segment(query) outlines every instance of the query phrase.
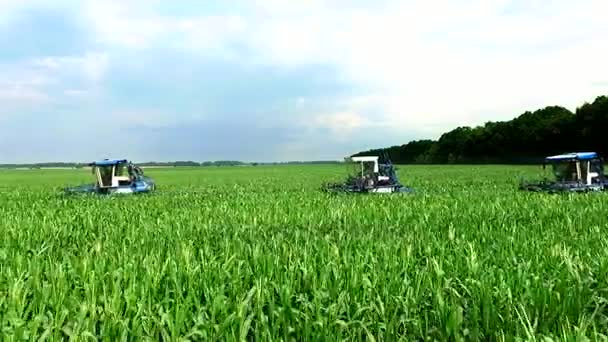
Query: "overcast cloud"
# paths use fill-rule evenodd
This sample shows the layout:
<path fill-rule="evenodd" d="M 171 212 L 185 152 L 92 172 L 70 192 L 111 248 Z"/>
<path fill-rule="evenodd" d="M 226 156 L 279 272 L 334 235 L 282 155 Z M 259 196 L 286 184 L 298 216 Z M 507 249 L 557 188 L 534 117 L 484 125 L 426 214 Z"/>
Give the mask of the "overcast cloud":
<path fill-rule="evenodd" d="M 478 125 L 490 120 L 504 120 L 548 104 L 572 108 L 608 92 L 608 20 L 608 4 L 605 0 L 557 1 L 525 0 L 387 0 L 371 1 L 323 0 L 293 1 L 266 0 L 184 1 L 136 0 L 0 0 L 0 159 L 2 163 L 44 161 L 86 161 L 107 157 L 124 157 L 137 161 L 234 159 L 252 161 L 339 159 L 358 150 L 404 143 L 415 138 L 436 138 L 443 132 L 460 125 Z"/>

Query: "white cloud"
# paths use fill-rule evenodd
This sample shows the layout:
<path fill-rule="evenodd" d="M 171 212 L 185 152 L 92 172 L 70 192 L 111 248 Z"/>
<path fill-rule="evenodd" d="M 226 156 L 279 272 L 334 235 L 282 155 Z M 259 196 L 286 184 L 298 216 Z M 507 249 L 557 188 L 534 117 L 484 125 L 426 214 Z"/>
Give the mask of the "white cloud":
<path fill-rule="evenodd" d="M 151 47 L 172 47 L 205 52 L 212 50 L 227 54 L 231 53 L 224 48 L 232 41 L 236 41 L 242 38 L 247 28 L 241 15 L 194 15 L 186 17 L 175 17 L 165 16 L 153 10 L 154 1 L 147 1 L 87 0 L 83 8 L 84 15 L 91 24 L 100 42 L 132 49 L 143 49 Z"/>
<path fill-rule="evenodd" d="M 485 121 L 509 119 L 525 111 L 549 105 L 565 105 L 571 109 L 608 91 L 608 69 L 604 66 L 608 57 L 608 23 L 605 19 L 608 3 L 604 0 L 556 0 L 551 2 L 536 0 L 382 0 L 373 2 L 361 0 L 317 0 L 295 1 L 271 0 L 235 0 L 240 6 L 228 6 L 210 16 L 202 11 L 188 13 L 187 3 L 179 4 L 183 13 L 169 15 L 157 9 L 158 0 L 84 0 L 80 9 L 93 34 L 91 47 L 108 52 L 92 52 L 74 56 L 54 56 L 12 65 L 0 65 L 5 80 L 0 83 L 0 96 L 13 101 L 41 101 L 55 89 L 64 96 L 91 96 L 95 87 L 102 87 L 111 62 L 120 63 L 110 57 L 125 50 L 153 48 L 173 53 L 185 52 L 211 55 L 245 65 L 292 69 L 309 68 L 320 65 L 338 72 L 326 76 L 352 86 L 352 94 L 329 95 L 321 101 L 308 93 L 293 99 L 295 118 L 285 116 L 271 121 L 292 122 L 308 131 L 329 130 L 345 142 L 353 134 L 372 128 L 375 134 L 382 130 L 415 132 L 430 138 L 456 126 L 480 124 Z M 174 117 L 164 113 L 150 114 L 147 120 L 136 111 L 115 114 L 134 125 L 155 120 L 161 125 Z M 0 0 L 0 23 L 23 2 Z M 174 120 L 185 120 L 184 113 Z M 45 1 L 26 2 L 39 5 Z M 256 113 L 268 108 L 255 108 Z"/>
<path fill-rule="evenodd" d="M 83 96 L 88 94 L 89 92 L 90 91 L 79 89 L 66 89 L 64 92 L 65 95 L 75 97 Z"/>
<path fill-rule="evenodd" d="M 12 14 L 22 6 L 22 2 L 18 0 L 0 0 L 0 28 L 6 26 L 10 24 L 12 19 Z"/>
<path fill-rule="evenodd" d="M 164 32 L 168 28 L 165 20 L 158 16 L 146 16 L 151 14 L 144 2 L 138 2 L 139 6 L 135 6 L 137 3 L 133 1 L 125 1 L 123 2 L 111 0 L 106 1 L 94 0 L 89 0 L 84 3 L 83 11 L 85 17 L 92 25 L 98 36 L 97 38 L 104 43 L 117 44 L 135 48 L 146 47 L 152 38 Z"/>
<path fill-rule="evenodd" d="M 371 89 L 367 95 L 342 99 L 341 110 L 364 119 L 364 124 L 383 125 L 435 135 L 455 126 L 480 124 L 488 120 L 508 119 L 526 110 L 554 104 L 564 105 L 571 108 L 599 94 L 598 80 L 608 79 L 608 70 L 602 66 L 608 55 L 608 46 L 603 43 L 608 33 L 608 24 L 602 16 L 608 9 L 608 3 L 598 0 L 539 2 L 532 1 L 488 0 L 457 1 L 445 0 L 379 1 L 372 4 L 362 2 L 318 0 L 294 2 L 275 0 L 257 0 L 250 2 L 250 12 L 214 16 L 166 17 L 137 1 L 125 2 L 88 1 L 87 12 L 102 40 L 126 47 L 139 48 L 157 45 L 178 47 L 202 53 L 221 52 L 223 56 L 251 63 L 288 68 L 297 68 L 321 64 L 336 67 L 342 78 L 357 87 Z M 230 48 L 235 41 L 249 47 L 252 54 L 245 56 Z M 335 113 L 318 122 L 320 128 L 326 127 Z M 306 108 L 301 101 L 297 107 Z"/>
<path fill-rule="evenodd" d="M 406 129 L 411 128 L 437 133 L 460 124 L 480 124 L 487 120 L 508 119 L 526 110 L 553 104 L 565 105 L 571 108 L 598 95 L 593 79 L 607 79 L 608 70 L 602 66 L 608 55 L 608 45 L 604 44 L 608 31 L 608 23 L 602 18 L 608 9 L 608 3 L 599 1 L 564 2 L 528 4 L 526 9 L 512 9 L 514 2 L 501 0 L 460 2 L 443 0 L 419 1 L 388 1 L 382 11 L 370 12 L 366 10 L 331 8 L 328 1 L 319 0 L 293 6 L 277 1 L 259 1 L 266 20 L 252 32 L 251 41 L 259 53 L 258 62 L 294 67 L 323 63 L 335 65 L 351 83 L 372 88 L 373 106 L 383 108 L 372 115 L 377 119 Z M 359 99 L 353 97 L 351 111 L 359 111 Z"/>
<path fill-rule="evenodd" d="M 18 103 L 23 103 L 30 104 L 44 102 L 50 99 L 49 98 L 48 95 L 34 88 L 16 84 L 8 87 L 0 87 L 0 101 L 6 102 L 4 104 L 11 103 L 13 104 Z"/>
<path fill-rule="evenodd" d="M 75 64 L 81 64 L 83 72 L 86 78 L 87 79 L 92 82 L 97 82 L 102 81 L 108 69 L 109 65 L 109 56 L 105 53 L 87 53 L 86 55 L 75 60 L 74 61 Z"/>
<path fill-rule="evenodd" d="M 60 103 L 62 97 L 67 96 L 71 98 L 76 96 L 82 97 L 91 95 L 93 89 L 98 88 L 99 83 L 103 81 L 109 65 L 109 56 L 104 53 L 87 53 L 81 56 L 62 56 L 58 57 L 52 56 L 9 62 L 0 63 L 0 73 L 4 76 L 0 82 L 0 98 L 4 108 L 9 108 L 16 113 L 25 108 L 41 108 L 45 106 L 48 111 L 50 104 Z"/>
<path fill-rule="evenodd" d="M 71 72 L 76 73 L 82 76 L 82 78 L 88 82 L 95 83 L 100 82 L 104 78 L 109 66 L 109 57 L 107 53 L 98 53 L 88 52 L 81 56 L 62 56 L 58 57 L 52 56 L 34 59 L 32 62 L 33 65 L 40 67 L 51 73 L 67 73 Z"/>
<path fill-rule="evenodd" d="M 370 124 L 368 120 L 357 113 L 351 112 L 339 112 L 337 113 L 323 114 L 315 116 L 311 121 L 307 121 L 315 127 L 320 127 L 328 129 L 332 132 L 333 136 L 340 138 L 347 138 L 355 130 Z"/>
<path fill-rule="evenodd" d="M 28 63 L 24 62 L 16 63 L 0 63 L 0 72 L 3 76 L 0 82 L 0 99 L 4 108 L 10 108 L 12 111 L 25 106 L 36 106 L 47 102 L 51 99 L 44 88 L 52 84 L 56 81 L 49 75 L 44 73 L 40 73 Z"/>
<path fill-rule="evenodd" d="M 116 127 L 125 128 L 133 127 L 162 128 L 175 124 L 175 114 L 159 111 L 150 110 L 140 111 L 128 111 L 114 110 L 103 114 L 101 119 L 106 122 L 110 121 L 116 123 Z"/>

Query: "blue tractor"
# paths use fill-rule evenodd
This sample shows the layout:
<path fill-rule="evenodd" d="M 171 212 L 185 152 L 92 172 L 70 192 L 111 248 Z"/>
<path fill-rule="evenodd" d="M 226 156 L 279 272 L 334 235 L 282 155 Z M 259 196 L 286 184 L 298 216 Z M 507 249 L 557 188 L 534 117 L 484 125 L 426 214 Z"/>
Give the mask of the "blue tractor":
<path fill-rule="evenodd" d="M 363 156 L 361 157 L 355 157 L 347 158 L 346 163 L 349 167 L 351 171 L 346 181 L 338 183 L 327 183 L 322 187 L 322 191 L 336 193 L 340 192 L 351 193 L 410 193 L 414 191 L 411 188 L 403 186 L 398 179 L 395 168 L 386 156 L 387 162 L 380 164 L 378 156 Z"/>
<path fill-rule="evenodd" d="M 126 194 L 147 193 L 155 190 L 155 182 L 149 177 L 145 176 L 143 170 L 125 159 L 115 159 L 113 160 L 105 159 L 103 160 L 94 162 L 89 165 L 95 178 L 95 183 L 78 186 L 65 189 L 66 193 L 70 194 L 85 193 L 108 194 Z"/>
<path fill-rule="evenodd" d="M 608 180 L 604 173 L 603 159 L 596 152 L 574 152 L 554 156 L 546 157 L 543 164 L 543 169 L 546 169 L 547 164 L 551 166 L 555 180 L 547 180 L 546 177 L 543 181 L 534 183 L 524 182 L 520 183 L 520 189 L 528 191 L 557 193 L 558 192 L 579 192 L 602 191 L 608 190 Z"/>

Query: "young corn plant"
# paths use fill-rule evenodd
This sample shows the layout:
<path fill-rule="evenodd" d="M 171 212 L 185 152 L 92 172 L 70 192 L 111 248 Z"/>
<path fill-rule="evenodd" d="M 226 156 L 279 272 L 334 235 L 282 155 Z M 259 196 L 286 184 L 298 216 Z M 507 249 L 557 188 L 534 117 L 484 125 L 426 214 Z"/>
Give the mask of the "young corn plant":
<path fill-rule="evenodd" d="M 548 195 L 517 192 L 517 182 L 521 174 L 534 174 L 535 168 L 494 166 L 400 166 L 399 177 L 417 190 L 415 195 L 333 196 L 317 191 L 321 183 L 343 176 L 341 166 L 323 165 L 153 169 L 148 171 L 159 183 L 158 192 L 143 196 L 66 198 L 59 195 L 60 187 L 88 178 L 85 170 L 0 171 L 0 333 L 8 339 L 175 340 L 529 340 L 605 339 L 608 328 L 608 234 L 608 198 L 605 194 Z"/>

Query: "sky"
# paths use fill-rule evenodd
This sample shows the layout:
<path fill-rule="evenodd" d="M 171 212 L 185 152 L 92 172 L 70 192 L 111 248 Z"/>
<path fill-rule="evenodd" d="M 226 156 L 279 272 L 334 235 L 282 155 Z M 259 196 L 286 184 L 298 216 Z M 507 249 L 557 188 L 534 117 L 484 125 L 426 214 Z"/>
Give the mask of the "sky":
<path fill-rule="evenodd" d="M 608 93 L 608 20 L 607 0 L 265 0 L 81 0 L 0 0 L 0 163 L 67 161 L 90 161 L 103 158 L 127 158 L 134 161 L 209 160 L 274 161 L 303 160 L 337 160 L 361 150 L 402 144 L 414 139 L 435 138 L 454 127 L 510 119 L 526 111 L 557 104 L 572 109 Z"/>

